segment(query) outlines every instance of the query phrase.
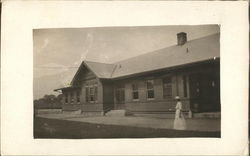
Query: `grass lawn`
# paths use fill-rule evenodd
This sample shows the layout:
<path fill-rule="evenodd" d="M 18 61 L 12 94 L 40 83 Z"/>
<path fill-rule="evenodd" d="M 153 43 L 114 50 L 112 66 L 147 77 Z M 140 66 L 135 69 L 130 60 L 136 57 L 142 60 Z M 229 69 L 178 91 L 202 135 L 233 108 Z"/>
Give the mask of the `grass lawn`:
<path fill-rule="evenodd" d="M 167 129 L 163 129 L 143 128 L 124 126 L 110 125 L 95 124 L 72 121 L 68 121 L 55 119 L 49 119 L 37 117 L 34 120 L 34 138 L 54 138 L 73 139 L 96 138 L 159 138 L 188 137 L 220 137 L 220 132 L 207 132 L 187 131 L 183 131 Z"/>

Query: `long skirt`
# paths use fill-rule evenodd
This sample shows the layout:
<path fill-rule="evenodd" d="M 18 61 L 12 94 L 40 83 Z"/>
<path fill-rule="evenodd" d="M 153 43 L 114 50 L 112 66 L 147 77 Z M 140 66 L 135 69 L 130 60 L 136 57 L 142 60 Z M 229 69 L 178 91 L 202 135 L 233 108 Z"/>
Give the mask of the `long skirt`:
<path fill-rule="evenodd" d="M 180 110 L 176 110 L 175 118 L 174 123 L 174 129 L 179 130 L 185 130 L 186 128 L 186 121 L 184 117 L 184 116 Z"/>

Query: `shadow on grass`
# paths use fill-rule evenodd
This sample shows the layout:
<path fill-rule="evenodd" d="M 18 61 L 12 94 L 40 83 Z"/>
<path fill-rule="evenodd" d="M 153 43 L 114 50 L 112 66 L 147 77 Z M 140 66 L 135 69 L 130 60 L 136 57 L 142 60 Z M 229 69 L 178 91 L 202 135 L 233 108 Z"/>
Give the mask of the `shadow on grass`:
<path fill-rule="evenodd" d="M 187 137 L 213 137 L 220 138 L 220 132 L 209 132 L 187 131 L 183 131 L 167 129 L 163 129 L 143 128 L 126 126 L 108 125 L 96 124 L 73 121 L 70 121 L 54 119 L 50 119 L 35 117 L 34 120 L 34 138 L 53 138 L 70 139 L 105 138 L 164 138 Z"/>

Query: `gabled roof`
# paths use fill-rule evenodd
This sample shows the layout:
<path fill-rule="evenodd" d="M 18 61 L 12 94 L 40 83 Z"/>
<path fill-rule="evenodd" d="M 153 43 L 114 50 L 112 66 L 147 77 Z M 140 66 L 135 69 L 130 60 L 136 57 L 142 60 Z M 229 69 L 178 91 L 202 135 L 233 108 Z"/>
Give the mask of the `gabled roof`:
<path fill-rule="evenodd" d="M 114 78 L 135 74 L 150 71 L 167 68 L 177 66 L 193 63 L 209 60 L 220 56 L 220 43 L 219 38 L 220 38 L 219 34 L 214 34 L 205 37 L 189 41 L 181 46 L 176 45 L 165 48 L 141 55 L 121 61 L 114 63 L 121 68 L 117 68 L 112 76 Z"/>
<path fill-rule="evenodd" d="M 95 75 L 100 78 L 111 78 L 111 75 L 113 71 L 114 73 L 115 65 L 116 64 L 111 64 L 101 63 L 88 61 L 84 61 L 85 63 L 92 72 L 94 72 Z"/>
<path fill-rule="evenodd" d="M 75 75 L 71 83 L 75 80 L 82 68 L 84 66 L 94 73 L 98 78 L 105 79 L 120 78 L 122 77 L 140 73 L 148 72 L 161 69 L 165 69 L 173 67 L 205 61 L 220 57 L 220 35 L 219 33 L 197 39 L 188 41 L 183 45 L 176 45 L 161 49 L 148 53 L 131 58 L 124 60 L 111 64 L 102 63 L 87 61 L 83 61 L 81 65 Z"/>

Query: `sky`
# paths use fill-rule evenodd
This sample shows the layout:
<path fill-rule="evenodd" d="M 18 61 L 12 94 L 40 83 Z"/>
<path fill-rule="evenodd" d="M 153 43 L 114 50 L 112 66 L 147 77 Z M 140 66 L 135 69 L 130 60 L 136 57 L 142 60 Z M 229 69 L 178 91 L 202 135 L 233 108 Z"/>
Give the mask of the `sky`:
<path fill-rule="evenodd" d="M 187 40 L 191 40 L 219 32 L 220 30 L 218 25 L 199 25 L 197 26 L 153 26 L 131 27 L 104 27 L 82 28 L 37 29 L 33 30 L 34 72 L 34 79 L 43 79 L 41 83 L 38 82 L 39 86 L 34 86 L 35 97 L 40 97 L 45 94 L 54 93 L 49 91 L 52 87 L 47 91 L 39 91 L 39 87 L 46 87 L 46 77 L 51 77 L 55 74 L 57 76 L 61 74 L 62 79 L 66 77 L 73 77 L 68 75 L 62 75 L 67 73 L 73 75 L 83 60 L 107 63 L 112 63 L 132 57 L 176 44 L 177 40 L 176 34 L 180 32 L 187 32 Z M 52 86 L 56 88 L 57 86 Z"/>

